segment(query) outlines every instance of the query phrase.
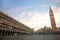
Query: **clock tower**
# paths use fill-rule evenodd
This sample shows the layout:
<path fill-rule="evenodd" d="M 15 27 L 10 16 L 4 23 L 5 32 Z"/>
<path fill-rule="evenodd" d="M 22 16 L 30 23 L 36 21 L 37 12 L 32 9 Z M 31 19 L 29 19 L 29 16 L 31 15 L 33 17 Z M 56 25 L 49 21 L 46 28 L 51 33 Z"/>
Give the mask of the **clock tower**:
<path fill-rule="evenodd" d="M 53 11 L 50 6 L 49 8 L 49 13 L 51 24 L 52 30 L 53 32 L 57 32 L 57 30 L 55 20 L 54 16 Z"/>

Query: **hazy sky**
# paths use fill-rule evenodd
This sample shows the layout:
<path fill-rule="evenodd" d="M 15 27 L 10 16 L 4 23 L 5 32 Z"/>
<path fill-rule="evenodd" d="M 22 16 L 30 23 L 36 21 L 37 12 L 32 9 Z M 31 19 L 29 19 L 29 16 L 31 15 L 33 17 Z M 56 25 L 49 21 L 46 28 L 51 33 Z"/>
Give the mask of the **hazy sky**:
<path fill-rule="evenodd" d="M 60 25 L 60 0 L 0 0 L 0 11 L 2 11 L 8 15 L 12 17 L 20 22 L 21 22 L 26 25 L 30 27 L 30 28 L 34 28 L 36 30 L 42 28 L 46 25 L 48 27 L 52 27 L 50 25 L 49 12 L 49 7 L 50 5 L 54 13 L 56 24 L 58 28 Z"/>

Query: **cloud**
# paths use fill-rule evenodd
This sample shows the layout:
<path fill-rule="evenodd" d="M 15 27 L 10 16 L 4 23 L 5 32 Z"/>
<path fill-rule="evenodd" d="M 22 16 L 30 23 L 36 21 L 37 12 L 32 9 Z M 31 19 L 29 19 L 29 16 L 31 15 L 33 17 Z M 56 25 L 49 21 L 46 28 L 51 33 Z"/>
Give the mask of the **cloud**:
<path fill-rule="evenodd" d="M 60 0 L 54 0 L 54 2 L 60 2 Z"/>
<path fill-rule="evenodd" d="M 49 20 L 48 21 L 49 18 L 47 14 L 40 15 L 42 14 L 38 13 L 37 13 L 33 15 L 31 19 L 28 19 L 30 20 L 26 23 L 29 25 L 32 25 L 30 26 L 36 30 L 42 27 L 42 29 L 45 25 L 49 24 Z M 28 22 L 29 22 L 29 23 L 28 24 Z M 49 26 L 50 26 L 51 25 L 49 25 Z"/>
<path fill-rule="evenodd" d="M 25 11 L 18 16 L 20 17 L 14 18 L 21 22 L 30 27 L 30 28 L 34 28 L 36 30 L 42 27 L 43 28 L 46 24 L 46 26 L 50 26 L 49 17 L 48 15 L 50 15 L 46 12 L 40 12 L 36 11 L 30 12 Z M 26 18 L 29 17 L 31 18 Z M 26 13 L 27 13 L 27 14 L 26 15 Z M 42 15 L 42 13 L 43 13 L 43 14 Z M 22 18 L 21 19 L 21 17 L 22 17 Z"/>

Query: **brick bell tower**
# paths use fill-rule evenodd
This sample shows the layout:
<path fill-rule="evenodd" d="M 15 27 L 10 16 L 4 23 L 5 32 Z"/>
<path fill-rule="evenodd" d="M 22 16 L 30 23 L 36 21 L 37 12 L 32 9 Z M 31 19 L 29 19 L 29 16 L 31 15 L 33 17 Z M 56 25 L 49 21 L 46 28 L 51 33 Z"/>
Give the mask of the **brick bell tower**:
<path fill-rule="evenodd" d="M 49 13 L 51 24 L 52 30 L 53 32 L 57 32 L 57 30 L 55 20 L 54 16 L 53 11 L 50 6 L 49 8 Z"/>

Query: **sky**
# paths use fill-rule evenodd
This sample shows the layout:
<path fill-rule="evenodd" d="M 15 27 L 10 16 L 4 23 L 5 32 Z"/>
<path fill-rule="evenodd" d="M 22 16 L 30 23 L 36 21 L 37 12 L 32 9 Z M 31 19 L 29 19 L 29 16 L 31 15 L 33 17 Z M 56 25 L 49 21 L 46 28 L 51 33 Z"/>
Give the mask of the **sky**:
<path fill-rule="evenodd" d="M 13 18 L 22 23 L 35 30 L 37 30 L 44 27 L 44 26 L 51 27 L 49 15 L 49 6 L 51 6 L 51 8 L 53 11 L 56 23 L 56 26 L 59 27 L 60 27 L 60 0 L 0 0 L 0 11 L 1 11 Z"/>

